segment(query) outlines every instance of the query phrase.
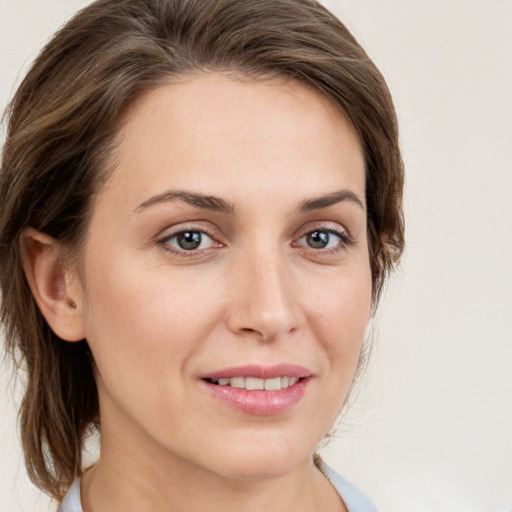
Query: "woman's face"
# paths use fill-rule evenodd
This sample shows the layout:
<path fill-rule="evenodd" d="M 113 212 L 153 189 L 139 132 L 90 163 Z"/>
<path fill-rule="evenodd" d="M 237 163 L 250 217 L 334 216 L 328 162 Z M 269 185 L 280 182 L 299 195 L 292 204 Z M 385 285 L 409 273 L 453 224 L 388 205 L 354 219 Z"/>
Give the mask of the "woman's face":
<path fill-rule="evenodd" d="M 142 463 L 145 456 L 171 464 L 177 461 L 193 468 L 235 478 L 266 478 L 284 474 L 305 463 L 334 420 L 345 399 L 354 376 L 371 307 L 371 279 L 366 232 L 364 161 L 361 148 L 349 124 L 322 95 L 294 81 L 241 81 L 207 73 L 156 89 L 134 104 L 122 127 L 112 176 L 96 198 L 81 265 L 78 302 L 85 332 L 96 362 L 102 425 L 102 459 L 132 449 L 131 464 Z"/>

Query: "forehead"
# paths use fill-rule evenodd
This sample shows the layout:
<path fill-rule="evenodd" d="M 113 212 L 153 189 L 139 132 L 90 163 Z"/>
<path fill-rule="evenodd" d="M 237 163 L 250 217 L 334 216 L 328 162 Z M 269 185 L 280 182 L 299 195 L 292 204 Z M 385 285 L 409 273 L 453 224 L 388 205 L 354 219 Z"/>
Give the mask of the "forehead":
<path fill-rule="evenodd" d="M 107 188 L 117 187 L 127 203 L 134 205 L 145 196 L 158 193 L 170 186 L 191 189 L 200 188 L 201 192 L 218 194 L 219 183 L 228 184 L 239 192 L 256 191 L 270 181 L 273 188 L 308 188 L 310 194 L 324 193 L 326 187 L 350 186 L 364 195 L 364 159 L 359 141 L 349 123 L 340 110 L 319 92 L 296 81 L 279 79 L 254 81 L 231 78 L 218 74 L 203 74 L 183 78 L 178 82 L 161 86 L 138 99 L 129 110 L 119 132 L 115 167 Z"/>

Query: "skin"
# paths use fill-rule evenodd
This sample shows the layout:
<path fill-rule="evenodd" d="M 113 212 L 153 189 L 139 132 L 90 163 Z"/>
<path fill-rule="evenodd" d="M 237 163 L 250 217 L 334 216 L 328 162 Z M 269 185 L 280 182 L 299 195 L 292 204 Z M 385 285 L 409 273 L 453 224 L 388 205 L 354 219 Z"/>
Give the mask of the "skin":
<path fill-rule="evenodd" d="M 86 241 L 78 268 L 58 267 L 58 243 L 30 229 L 25 234 L 24 250 L 27 272 L 36 299 L 54 331 L 69 342 L 86 337 L 96 361 L 101 420 L 101 459 L 82 479 L 82 499 L 85 512 L 114 510 L 171 511 L 217 510 L 278 511 L 346 510 L 342 502 L 312 462 L 312 453 L 333 422 L 347 396 L 357 365 L 364 333 L 371 311 L 371 278 L 366 230 L 364 163 L 361 147 L 347 120 L 321 94 L 293 81 L 240 81 L 211 73 L 187 78 L 148 93 L 132 106 L 120 131 L 114 171 L 96 198 Z M 200 377 L 206 373 L 244 364 L 272 365 L 287 362 L 306 367 L 312 375 L 303 398 L 286 412 L 261 417 L 243 412 L 206 393 Z M 179 197 L 164 197 L 169 190 L 218 197 L 228 206 L 224 212 L 195 206 Z M 203 232 L 201 246 L 189 251 L 180 248 L 177 233 L 184 230 Z M 329 206 L 310 203 L 313 198 L 328 197 L 339 191 L 350 192 Z M 329 241 L 327 248 L 312 247 L 309 232 L 320 231 Z"/>

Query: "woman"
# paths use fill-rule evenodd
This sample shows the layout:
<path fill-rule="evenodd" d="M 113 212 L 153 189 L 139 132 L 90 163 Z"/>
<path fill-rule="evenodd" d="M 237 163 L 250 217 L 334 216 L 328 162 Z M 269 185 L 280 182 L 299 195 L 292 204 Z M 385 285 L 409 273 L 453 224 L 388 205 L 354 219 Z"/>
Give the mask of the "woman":
<path fill-rule="evenodd" d="M 394 110 L 384 79 L 344 26 L 318 3 L 306 0 L 100 0 L 89 5 L 59 31 L 35 62 L 11 103 L 0 181 L 2 317 L 9 351 L 20 355 L 29 377 L 21 412 L 21 430 L 28 472 L 35 484 L 61 502 L 61 511 L 138 510 L 217 510 L 374 511 L 369 500 L 313 454 L 344 404 L 362 359 L 363 335 L 388 273 L 399 258 L 404 243 L 401 204 L 403 177 Z M 101 431 L 101 456 L 85 473 L 81 458 L 83 442 L 92 427 Z"/>

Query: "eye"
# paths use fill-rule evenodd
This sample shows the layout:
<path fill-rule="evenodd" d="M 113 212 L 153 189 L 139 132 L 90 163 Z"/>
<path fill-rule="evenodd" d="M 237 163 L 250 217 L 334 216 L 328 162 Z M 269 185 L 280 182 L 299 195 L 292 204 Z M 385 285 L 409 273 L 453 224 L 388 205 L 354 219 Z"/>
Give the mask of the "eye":
<path fill-rule="evenodd" d="M 186 252 L 209 249 L 216 246 L 216 242 L 206 233 L 204 231 L 196 230 L 186 230 L 174 234 L 161 240 L 161 242 L 164 246 L 168 246 L 176 251 L 188 251 Z"/>
<path fill-rule="evenodd" d="M 302 236 L 295 244 L 307 247 L 311 249 L 320 250 L 326 250 L 340 248 L 350 243 L 347 233 L 342 233 L 329 229 L 316 229 L 318 230 L 311 231 Z"/>

